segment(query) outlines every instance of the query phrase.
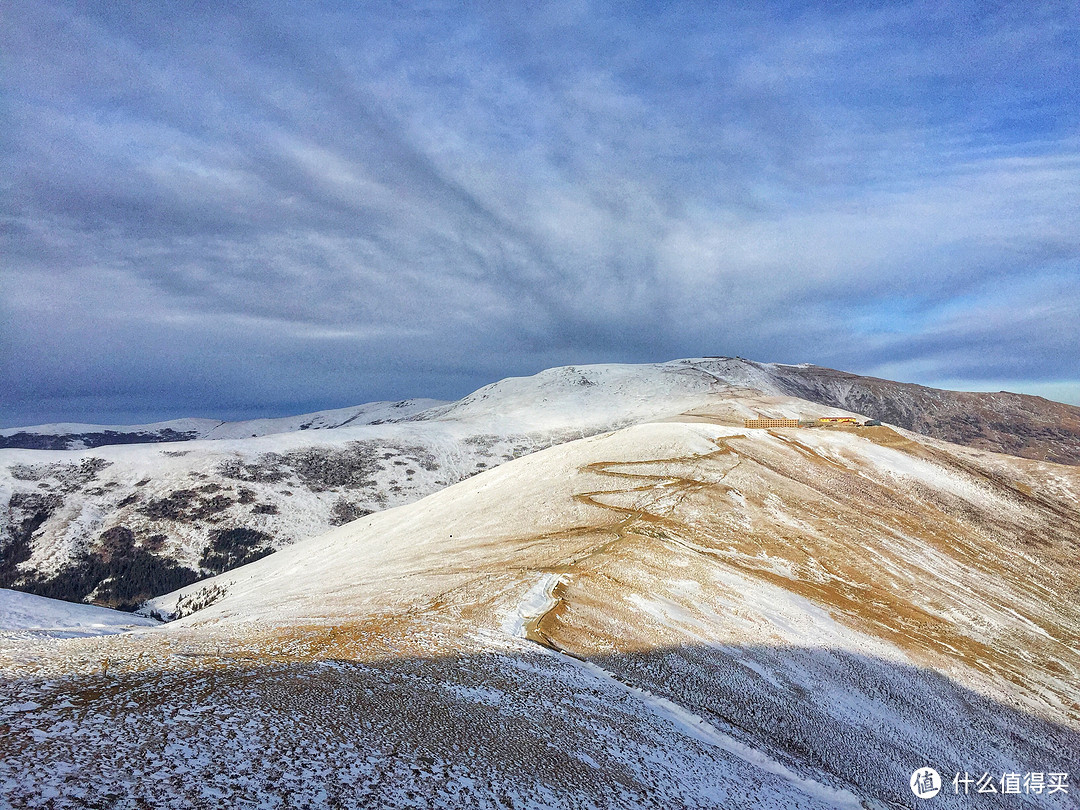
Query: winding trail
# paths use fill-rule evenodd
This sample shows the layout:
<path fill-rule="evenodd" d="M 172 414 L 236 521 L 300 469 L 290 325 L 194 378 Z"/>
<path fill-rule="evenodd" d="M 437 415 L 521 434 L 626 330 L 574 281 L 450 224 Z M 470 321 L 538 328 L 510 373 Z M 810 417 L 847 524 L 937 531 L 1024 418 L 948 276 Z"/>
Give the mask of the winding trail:
<path fill-rule="evenodd" d="M 595 679 L 609 683 L 637 700 L 652 714 L 668 723 L 684 736 L 722 751 L 787 782 L 804 794 L 834 807 L 861 808 L 865 806 L 858 796 L 846 789 L 834 788 L 798 773 L 765 753 L 730 736 L 700 715 L 646 689 L 626 682 L 618 675 L 585 658 L 562 647 L 544 628 L 544 623 L 562 604 L 569 577 L 573 576 L 573 566 L 608 549 L 641 524 L 671 524 L 670 515 L 685 496 L 706 487 L 723 486 L 722 480 L 743 461 L 742 456 L 725 440 L 747 437 L 740 435 L 713 439 L 718 449 L 710 453 L 640 461 L 591 463 L 580 470 L 632 482 L 639 485 L 574 494 L 574 498 L 580 502 L 622 514 L 625 518 L 613 528 L 615 537 L 593 548 L 557 569 L 544 572 L 519 603 L 515 612 L 503 625 L 504 631 L 562 657 L 587 672 Z M 693 464 L 733 455 L 736 461 L 716 479 L 708 482 L 669 473 L 648 473 L 640 470 L 651 465 Z M 639 507 L 626 507 L 604 502 L 602 497 L 652 491 L 662 488 L 655 499 Z M 648 511 L 660 498 L 670 494 L 675 490 L 676 500 L 667 510 L 668 515 Z M 705 553 L 705 548 L 690 549 Z"/>

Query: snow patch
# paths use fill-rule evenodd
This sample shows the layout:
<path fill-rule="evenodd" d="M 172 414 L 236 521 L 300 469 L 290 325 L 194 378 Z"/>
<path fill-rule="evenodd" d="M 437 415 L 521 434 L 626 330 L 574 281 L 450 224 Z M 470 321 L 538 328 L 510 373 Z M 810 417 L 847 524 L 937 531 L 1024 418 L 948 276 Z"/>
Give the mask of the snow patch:
<path fill-rule="evenodd" d="M 563 575 L 552 573 L 544 573 L 517 604 L 513 613 L 508 614 L 504 619 L 500 628 L 507 634 L 517 638 L 525 638 L 528 623 L 539 618 L 555 606 L 557 600 L 554 596 L 553 591 L 563 579 Z"/>

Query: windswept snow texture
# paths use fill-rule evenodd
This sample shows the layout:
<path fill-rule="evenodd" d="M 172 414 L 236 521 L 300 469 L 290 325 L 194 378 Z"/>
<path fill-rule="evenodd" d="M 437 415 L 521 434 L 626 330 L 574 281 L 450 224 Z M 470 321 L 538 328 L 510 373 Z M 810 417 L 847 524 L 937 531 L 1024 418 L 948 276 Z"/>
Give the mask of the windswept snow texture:
<path fill-rule="evenodd" d="M 46 636 L 56 638 L 71 638 L 102 635 L 125 632 L 136 628 L 158 626 L 159 622 L 149 618 L 90 605 L 74 604 L 0 588 L 0 637 L 23 636 Z"/>
<path fill-rule="evenodd" d="M 1076 763 L 1080 757 L 1080 584 L 1080 469 L 954 446 L 887 428 L 745 430 L 725 423 L 704 405 L 682 420 L 667 417 L 561 444 L 503 464 L 407 505 L 378 512 L 152 602 L 155 609 L 183 617 L 146 632 L 89 639 L 6 638 L 0 647 L 5 735 L 0 737 L 0 785 L 13 806 L 313 807 L 724 808 L 918 807 L 908 778 L 927 764 L 945 774 L 1067 773 L 1067 789 L 1054 793 L 953 795 L 951 783 L 932 803 L 943 808 L 1080 807 Z M 773 407 L 798 409 L 797 402 L 777 397 Z"/>

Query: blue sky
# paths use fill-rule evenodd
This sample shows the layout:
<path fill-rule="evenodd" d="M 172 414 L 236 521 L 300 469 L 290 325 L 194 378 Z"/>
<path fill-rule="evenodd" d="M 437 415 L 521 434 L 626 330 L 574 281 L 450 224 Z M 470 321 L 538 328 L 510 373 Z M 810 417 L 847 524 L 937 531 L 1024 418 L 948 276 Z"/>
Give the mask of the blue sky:
<path fill-rule="evenodd" d="M 0 314 L 0 424 L 270 415 L 410 396 L 454 398 L 495 379 L 568 363 L 656 361 L 707 354 L 825 365 L 879 376 L 962 388 L 1025 391 L 1080 404 L 1080 7 L 1075 3 L 587 3 L 519 4 L 10 2 L 3 13 Z"/>

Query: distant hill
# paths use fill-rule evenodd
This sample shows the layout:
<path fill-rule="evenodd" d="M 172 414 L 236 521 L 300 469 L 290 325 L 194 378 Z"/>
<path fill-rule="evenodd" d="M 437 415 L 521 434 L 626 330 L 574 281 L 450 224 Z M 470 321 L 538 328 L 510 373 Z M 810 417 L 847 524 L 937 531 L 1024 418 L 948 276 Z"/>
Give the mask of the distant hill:
<path fill-rule="evenodd" d="M 411 399 L 397 402 L 376 402 L 350 407 L 279 418 L 266 418 L 230 422 L 210 419 L 187 418 L 149 424 L 120 426 L 71 423 L 61 423 L 24 427 L 0 429 L 0 448 L 56 450 L 79 450 L 114 445 L 160 443 L 201 440 L 252 438 L 267 435 L 305 430 L 323 430 L 352 425 L 378 424 L 405 420 L 444 402 L 430 399 Z"/>

